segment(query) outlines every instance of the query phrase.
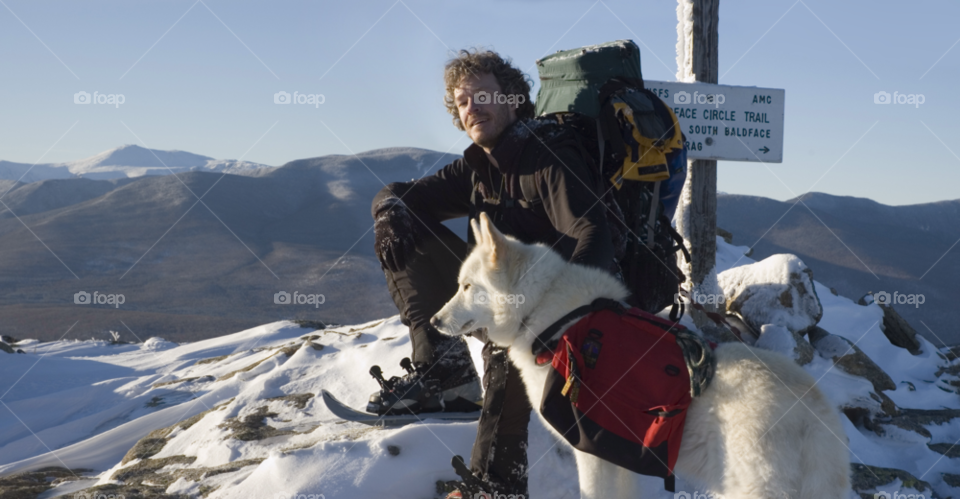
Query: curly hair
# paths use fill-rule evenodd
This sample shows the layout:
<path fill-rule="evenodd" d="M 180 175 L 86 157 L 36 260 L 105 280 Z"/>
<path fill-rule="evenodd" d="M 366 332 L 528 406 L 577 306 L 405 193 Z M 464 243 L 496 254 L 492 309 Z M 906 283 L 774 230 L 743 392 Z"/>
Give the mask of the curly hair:
<path fill-rule="evenodd" d="M 535 111 L 535 107 L 530 98 L 530 91 L 533 83 L 529 76 L 513 66 L 510 59 L 505 59 L 495 52 L 479 48 L 475 48 L 471 50 L 461 49 L 455 57 L 446 63 L 444 73 L 445 88 L 444 103 L 447 110 L 452 116 L 452 123 L 460 130 L 466 130 L 460 119 L 458 110 L 454 98 L 454 92 L 465 77 L 487 73 L 493 74 L 501 88 L 504 94 L 517 95 L 523 95 L 523 103 L 516 108 L 517 119 L 533 118 Z"/>

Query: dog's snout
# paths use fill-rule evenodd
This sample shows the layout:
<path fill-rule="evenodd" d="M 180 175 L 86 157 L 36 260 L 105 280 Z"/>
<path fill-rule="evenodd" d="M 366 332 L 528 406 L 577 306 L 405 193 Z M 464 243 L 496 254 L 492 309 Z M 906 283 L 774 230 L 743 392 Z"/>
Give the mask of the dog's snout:
<path fill-rule="evenodd" d="M 439 318 L 438 316 L 433 316 L 429 321 L 432 326 L 436 328 L 440 328 L 442 326 L 442 322 Z"/>

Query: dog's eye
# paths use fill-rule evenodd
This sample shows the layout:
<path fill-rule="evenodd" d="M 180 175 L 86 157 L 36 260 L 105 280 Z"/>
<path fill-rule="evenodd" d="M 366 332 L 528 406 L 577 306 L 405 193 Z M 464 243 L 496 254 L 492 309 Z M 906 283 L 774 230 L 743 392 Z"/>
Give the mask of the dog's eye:
<path fill-rule="evenodd" d="M 465 291 L 469 289 L 471 285 L 469 283 L 465 283 L 463 286 L 463 290 Z"/>

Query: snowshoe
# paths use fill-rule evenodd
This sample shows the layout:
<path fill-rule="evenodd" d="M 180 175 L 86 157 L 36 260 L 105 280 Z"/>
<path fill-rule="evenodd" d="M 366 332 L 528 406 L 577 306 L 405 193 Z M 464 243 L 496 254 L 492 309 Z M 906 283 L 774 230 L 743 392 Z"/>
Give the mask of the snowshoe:
<path fill-rule="evenodd" d="M 381 386 L 381 390 L 372 394 L 368 401 L 367 412 L 378 414 L 415 414 L 431 412 L 472 412 L 481 410 L 482 393 L 478 377 L 472 363 L 464 365 L 450 372 L 442 380 L 434 376 L 430 370 L 421 366 L 414 367 L 409 358 L 404 358 L 401 362 L 401 367 L 408 372 L 405 376 L 385 379 L 380 366 L 373 366 L 369 372 Z"/>

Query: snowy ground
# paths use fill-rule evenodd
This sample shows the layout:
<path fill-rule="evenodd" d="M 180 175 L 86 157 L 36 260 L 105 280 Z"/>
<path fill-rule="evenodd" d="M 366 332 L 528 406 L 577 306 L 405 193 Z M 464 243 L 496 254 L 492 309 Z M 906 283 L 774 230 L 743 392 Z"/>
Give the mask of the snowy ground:
<path fill-rule="evenodd" d="M 0 354 L 0 456 L 0 476 L 50 466 L 91 469 L 80 482 L 64 482 L 40 497 L 71 494 L 81 488 L 114 483 L 117 475 L 167 493 L 211 497 L 285 497 L 295 493 L 320 497 L 435 498 L 434 482 L 456 478 L 449 461 L 453 455 L 469 456 L 477 424 L 430 421 L 393 430 L 338 422 L 316 395 L 325 388 L 352 406 L 361 407 L 378 385 L 366 372 L 372 364 L 382 365 L 387 375 L 400 374 L 399 361 L 411 352 L 405 327 L 394 317 L 366 324 L 318 331 L 281 321 L 207 341 L 178 345 L 156 338 L 139 345 L 114 345 L 97 341 L 37 343 L 29 340 L 16 344 L 26 355 Z M 939 387 L 935 373 L 944 363 L 932 345 L 922 339 L 923 353 L 917 357 L 890 344 L 879 328 L 882 312 L 877 305 L 860 306 L 817 285 L 824 312 L 820 326 L 855 343 L 893 378 L 898 390 L 885 392 L 899 407 L 925 409 L 960 408 L 960 397 Z M 942 426 L 928 425 L 932 439 L 892 427 L 883 438 L 844 419 L 853 462 L 902 469 L 933 485 L 941 497 L 960 496 L 960 489 L 945 485 L 940 473 L 960 473 L 960 459 L 946 457 L 929 449 L 926 443 L 954 443 L 960 440 L 960 418 Z M 531 497 L 578 498 L 575 464 L 533 417 L 529 452 Z M 872 391 L 870 383 L 834 368 L 832 361 L 817 356 L 806 367 L 837 407 Z M 718 271 L 754 262 L 741 256 L 745 249 L 719 242 Z M 673 498 L 656 478 L 641 477 L 648 498 Z M 153 435 L 155 447 L 134 445 L 153 430 L 168 429 Z M 883 488 L 886 492 L 917 493 L 897 482 Z M 478 367 L 480 342 L 470 340 Z M 678 490 L 696 491 L 678 480 Z"/>

